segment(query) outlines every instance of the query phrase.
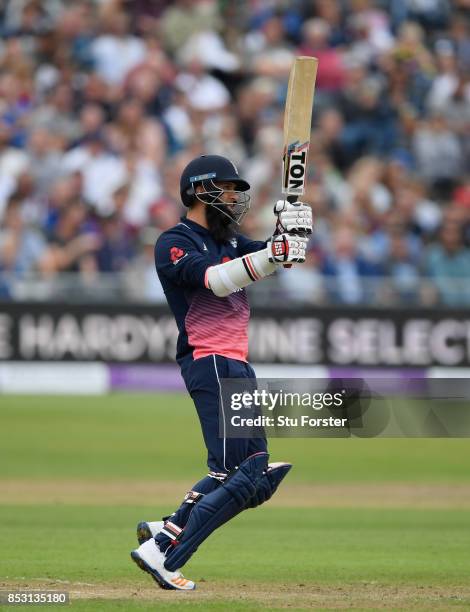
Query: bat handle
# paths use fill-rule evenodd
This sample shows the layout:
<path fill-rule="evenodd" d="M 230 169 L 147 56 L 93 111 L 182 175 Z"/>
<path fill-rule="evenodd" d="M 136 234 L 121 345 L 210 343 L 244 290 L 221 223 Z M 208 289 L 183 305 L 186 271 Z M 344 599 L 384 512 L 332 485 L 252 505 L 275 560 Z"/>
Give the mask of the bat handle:
<path fill-rule="evenodd" d="M 294 203 L 297 202 L 298 199 L 296 195 L 288 195 L 286 198 L 287 201 L 292 204 L 296 204 Z M 292 266 L 292 264 L 283 264 L 283 267 L 287 269 L 291 268 Z"/>

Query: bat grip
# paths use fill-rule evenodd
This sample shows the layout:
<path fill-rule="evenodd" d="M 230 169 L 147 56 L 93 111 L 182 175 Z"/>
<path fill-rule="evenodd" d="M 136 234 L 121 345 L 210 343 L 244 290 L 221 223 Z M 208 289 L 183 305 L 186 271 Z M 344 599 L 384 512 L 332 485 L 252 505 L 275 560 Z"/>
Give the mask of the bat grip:
<path fill-rule="evenodd" d="M 296 204 L 294 203 L 297 202 L 298 199 L 296 195 L 288 195 L 286 198 L 287 201 L 292 204 Z M 283 267 L 287 269 L 292 267 L 292 264 L 283 264 Z"/>

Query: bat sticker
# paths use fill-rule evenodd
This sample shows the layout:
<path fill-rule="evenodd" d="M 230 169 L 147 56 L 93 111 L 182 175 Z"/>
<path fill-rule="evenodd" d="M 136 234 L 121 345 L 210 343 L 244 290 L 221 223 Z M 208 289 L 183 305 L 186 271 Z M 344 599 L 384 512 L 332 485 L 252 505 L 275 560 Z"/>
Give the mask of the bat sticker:
<path fill-rule="evenodd" d="M 308 141 L 301 144 L 297 141 L 288 146 L 284 152 L 283 161 L 284 168 L 283 179 L 283 193 L 302 195 L 304 191 L 304 186 L 308 151 L 309 145 Z"/>

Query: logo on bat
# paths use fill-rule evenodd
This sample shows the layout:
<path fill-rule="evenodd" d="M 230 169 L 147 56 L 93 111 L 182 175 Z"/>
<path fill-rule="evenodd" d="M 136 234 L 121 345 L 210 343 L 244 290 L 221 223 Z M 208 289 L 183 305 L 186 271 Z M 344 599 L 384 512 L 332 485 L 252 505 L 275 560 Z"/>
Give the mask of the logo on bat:
<path fill-rule="evenodd" d="M 300 144 L 299 141 L 290 144 L 285 148 L 283 158 L 283 193 L 302 195 L 304 190 L 305 175 L 307 162 L 307 157 L 309 145 L 309 141 Z"/>

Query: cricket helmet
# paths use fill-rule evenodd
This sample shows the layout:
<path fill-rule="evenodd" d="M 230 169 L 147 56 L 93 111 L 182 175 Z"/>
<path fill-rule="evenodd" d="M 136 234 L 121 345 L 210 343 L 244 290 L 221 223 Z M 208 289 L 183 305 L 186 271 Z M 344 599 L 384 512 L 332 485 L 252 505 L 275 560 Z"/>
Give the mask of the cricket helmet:
<path fill-rule="evenodd" d="M 208 205 L 214 206 L 239 224 L 247 213 L 249 208 L 250 198 L 245 192 L 250 189 L 249 183 L 241 178 L 235 165 L 227 158 L 217 155 L 203 155 L 192 160 L 183 170 L 180 181 L 180 194 L 184 205 L 190 206 L 195 198 Z M 228 207 L 220 198 L 224 191 L 217 186 L 217 182 L 233 182 L 237 188 L 233 192 L 238 194 L 235 206 Z M 202 185 L 204 192 L 196 193 L 197 185 Z M 227 207 L 228 213 L 223 209 Z"/>

